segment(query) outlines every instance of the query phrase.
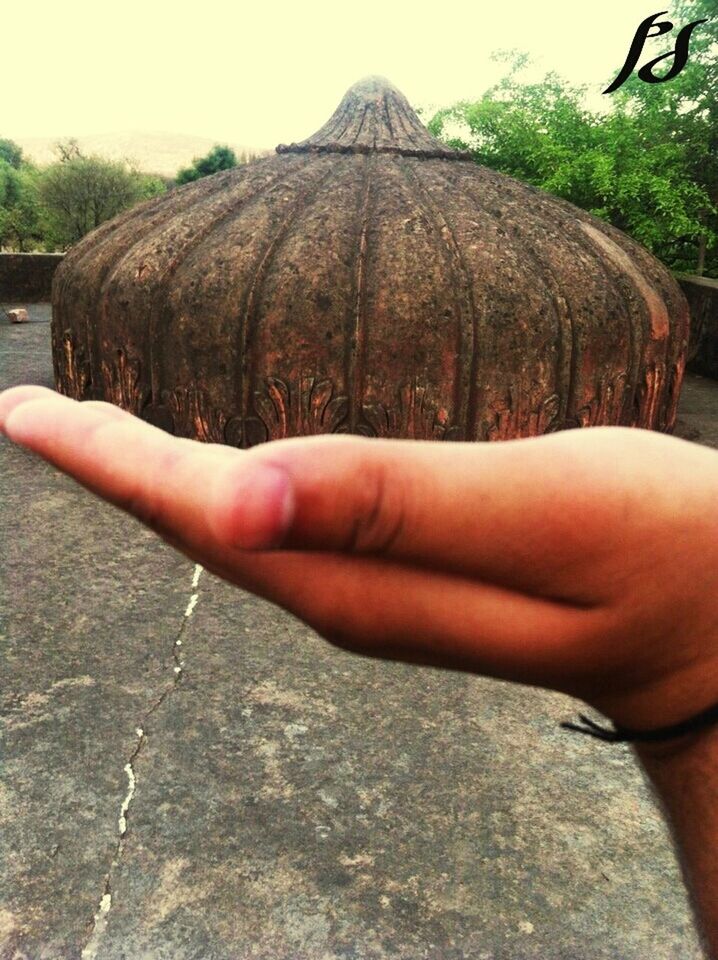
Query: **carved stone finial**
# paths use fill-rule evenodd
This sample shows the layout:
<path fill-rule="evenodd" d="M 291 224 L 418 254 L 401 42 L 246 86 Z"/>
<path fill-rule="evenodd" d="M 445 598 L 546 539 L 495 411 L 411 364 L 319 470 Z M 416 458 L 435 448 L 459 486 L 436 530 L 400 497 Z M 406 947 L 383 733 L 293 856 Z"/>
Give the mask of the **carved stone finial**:
<path fill-rule="evenodd" d="M 428 159 L 449 159 L 454 160 L 471 159 L 470 154 L 453 150 L 431 136 L 403 94 L 384 77 L 368 76 L 350 87 L 332 116 L 316 133 L 299 143 L 277 146 L 276 153 L 391 153 Z"/>

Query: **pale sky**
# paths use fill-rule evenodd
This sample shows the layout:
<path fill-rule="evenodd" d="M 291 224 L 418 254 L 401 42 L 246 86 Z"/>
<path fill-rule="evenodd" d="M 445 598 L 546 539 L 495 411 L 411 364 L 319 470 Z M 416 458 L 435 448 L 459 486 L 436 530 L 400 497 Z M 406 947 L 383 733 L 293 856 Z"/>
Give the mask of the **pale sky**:
<path fill-rule="evenodd" d="M 639 21 L 667 6 L 655 0 L 602 0 L 601 4 L 577 0 L 503 0 L 439 0 L 431 3 L 378 0 L 351 2 L 316 0 L 232 0 L 114 0 L 36 0 L 32 3 L 4 3 L 0 22 L 3 38 L 0 137 L 74 136 L 131 131 L 184 133 L 265 148 L 306 137 L 324 123 L 349 85 L 369 73 L 387 76 L 416 105 L 439 105 L 478 95 L 505 70 L 488 59 L 492 50 L 515 47 L 533 53 L 545 71 L 553 68 L 574 82 L 592 84 L 597 94 L 622 64 Z"/>

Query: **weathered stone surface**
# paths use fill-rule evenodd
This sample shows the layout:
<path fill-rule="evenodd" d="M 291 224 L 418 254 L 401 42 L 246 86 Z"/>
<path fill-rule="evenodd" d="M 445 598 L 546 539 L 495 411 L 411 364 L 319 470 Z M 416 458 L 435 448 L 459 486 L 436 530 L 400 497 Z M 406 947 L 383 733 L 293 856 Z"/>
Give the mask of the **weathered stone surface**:
<path fill-rule="evenodd" d="M 13 960 L 94 960 L 418 960 L 702 960 L 665 827 L 628 749 L 604 746 L 561 732 L 556 724 L 576 711 L 569 698 L 452 673 L 365 660 L 331 649 L 297 620 L 201 572 L 137 525 L 22 451 L 3 441 L 0 500 L 0 604 L 4 622 L 0 640 L 0 959 Z M 48 326 L 33 307 L 28 328 L 0 327 L 2 384 L 51 381 Z M 679 424 L 704 439 L 711 428 L 718 445 L 718 383 L 688 377 Z"/>
<path fill-rule="evenodd" d="M 7 311 L 7 317 L 11 323 L 25 323 L 29 321 L 28 311 L 23 308 L 17 308 L 15 309 L 11 309 Z"/>
<path fill-rule="evenodd" d="M 387 82 L 373 78 L 352 87 L 326 126 L 302 143 L 279 147 L 276 156 L 210 177 L 141 206 L 99 228 L 69 252 L 54 283 L 54 359 L 58 387 L 70 396 L 105 398 L 181 435 L 242 446 L 285 436 L 330 432 L 437 439 L 498 440 L 576 426 L 617 423 L 672 430 L 688 338 L 688 304 L 668 271 L 630 238 L 570 204 L 471 162 L 430 137 L 403 96 Z"/>

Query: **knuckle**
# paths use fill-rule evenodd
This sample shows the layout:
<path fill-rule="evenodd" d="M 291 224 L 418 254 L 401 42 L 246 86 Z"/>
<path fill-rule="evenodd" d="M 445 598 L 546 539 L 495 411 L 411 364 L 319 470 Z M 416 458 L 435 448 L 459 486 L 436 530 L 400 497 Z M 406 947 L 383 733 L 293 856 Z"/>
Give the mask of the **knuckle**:
<path fill-rule="evenodd" d="M 145 497 L 139 496 L 135 496 L 128 499 L 125 504 L 125 509 L 142 523 L 154 532 L 159 533 L 162 531 L 160 515 L 154 505 L 149 503 Z"/>
<path fill-rule="evenodd" d="M 392 474 L 383 463 L 376 463 L 371 466 L 362 477 L 362 485 L 355 504 L 353 521 L 349 536 L 348 549 L 352 552 L 382 555 L 389 553 L 404 535 L 406 524 L 406 500 L 404 482 Z"/>
<path fill-rule="evenodd" d="M 124 508 L 155 533 L 164 535 L 172 529 L 172 496 L 168 489 L 171 485 L 170 477 L 178 469 L 184 456 L 184 450 L 171 442 L 160 448 L 154 461 L 148 465 L 145 475 L 137 483 L 125 499 Z"/>

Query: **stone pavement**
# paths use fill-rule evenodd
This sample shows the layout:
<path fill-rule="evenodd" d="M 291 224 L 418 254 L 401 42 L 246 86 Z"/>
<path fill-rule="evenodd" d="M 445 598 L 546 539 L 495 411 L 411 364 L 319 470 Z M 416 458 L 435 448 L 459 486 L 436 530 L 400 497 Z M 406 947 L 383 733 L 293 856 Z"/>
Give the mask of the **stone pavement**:
<path fill-rule="evenodd" d="M 298 620 L 198 569 L 146 531 L 28 454 L 3 441 L 1 505 L 0 766 L 0 960 L 150 960 L 353 960 L 460 960 L 698 960 L 701 956 L 665 826 L 628 748 L 608 746 L 557 729 L 578 706 L 567 697 L 464 675 L 366 660 L 330 648 Z M 0 386 L 30 381 L 50 385 L 48 307 L 32 307 L 32 323 L 12 327 L 0 318 Z M 681 433 L 718 446 L 718 382 L 688 378 L 681 408 Z"/>

